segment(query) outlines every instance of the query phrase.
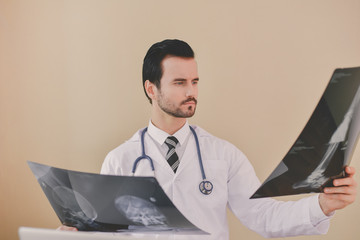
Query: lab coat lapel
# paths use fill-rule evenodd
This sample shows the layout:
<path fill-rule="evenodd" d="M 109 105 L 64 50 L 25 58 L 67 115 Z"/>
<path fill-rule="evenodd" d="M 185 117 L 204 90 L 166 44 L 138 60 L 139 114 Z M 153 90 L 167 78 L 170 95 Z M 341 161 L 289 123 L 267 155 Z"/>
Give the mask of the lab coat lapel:
<path fill-rule="evenodd" d="M 157 174 L 158 175 L 164 174 L 164 173 L 171 176 L 174 176 L 174 173 L 168 163 L 162 155 L 159 149 L 154 142 L 148 135 L 145 140 L 146 152 L 152 159 L 154 163 L 155 171 Z"/>
<path fill-rule="evenodd" d="M 148 135 L 146 140 L 145 138 L 146 155 L 147 153 L 152 159 L 154 164 L 155 172 L 155 176 L 161 186 L 167 195 L 172 201 L 173 199 L 173 190 L 172 179 L 174 178 L 175 174 L 164 157 L 161 153 L 159 149 L 152 139 L 151 140 L 149 136 Z"/>
<path fill-rule="evenodd" d="M 195 140 L 195 139 L 191 132 L 191 135 L 184 153 L 180 161 L 179 167 L 178 167 L 176 175 L 182 174 L 182 173 L 187 171 L 185 170 L 188 165 L 192 164 L 191 168 L 195 167 L 194 162 L 194 161 L 198 162 L 197 152 Z"/>

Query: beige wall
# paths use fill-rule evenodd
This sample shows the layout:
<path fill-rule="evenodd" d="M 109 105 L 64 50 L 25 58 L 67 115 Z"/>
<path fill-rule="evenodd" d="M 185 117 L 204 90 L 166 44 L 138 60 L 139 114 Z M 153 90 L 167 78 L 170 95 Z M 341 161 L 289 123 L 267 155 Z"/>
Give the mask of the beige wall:
<path fill-rule="evenodd" d="M 297 0 L 229 1 L 198 0 L 194 1 L 142 0 L 115 1 L 40 0 L 22 1 L 0 0 L 0 217 L 0 239 L 16 239 L 18 226 L 56 228 L 60 223 L 26 164 L 26 159 L 73 170 L 98 172 L 105 154 L 131 136 L 137 129 L 146 125 L 149 117 L 149 106 L 141 88 L 141 65 L 144 54 L 152 43 L 168 38 L 179 38 L 188 41 L 196 51 L 201 82 L 197 115 L 190 122 L 201 126 L 210 132 L 231 142 L 244 151 L 253 164 L 261 181 L 266 178 L 291 146 L 310 116 L 324 90 L 334 68 L 360 66 L 360 1 Z M 360 235 L 358 220 L 360 209 L 359 203 L 355 202 L 352 206 L 337 213 L 328 234 L 320 237 L 300 237 L 292 239 L 353 239 Z M 231 239 L 263 239 L 242 226 L 240 222 L 230 215 Z M 351 164 L 360 171 L 360 152 L 359 147 Z M 279 199 L 296 199 L 297 196 Z M 360 172 L 356 177 L 359 183 Z"/>

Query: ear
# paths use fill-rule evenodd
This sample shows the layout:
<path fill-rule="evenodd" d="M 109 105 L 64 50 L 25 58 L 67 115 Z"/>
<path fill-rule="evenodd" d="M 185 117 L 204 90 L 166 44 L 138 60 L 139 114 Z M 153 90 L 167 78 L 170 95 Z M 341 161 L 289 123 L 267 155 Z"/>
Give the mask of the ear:
<path fill-rule="evenodd" d="M 148 80 L 146 80 L 144 86 L 147 94 L 153 101 L 156 97 L 156 93 L 155 95 L 157 89 L 154 83 L 152 83 Z"/>

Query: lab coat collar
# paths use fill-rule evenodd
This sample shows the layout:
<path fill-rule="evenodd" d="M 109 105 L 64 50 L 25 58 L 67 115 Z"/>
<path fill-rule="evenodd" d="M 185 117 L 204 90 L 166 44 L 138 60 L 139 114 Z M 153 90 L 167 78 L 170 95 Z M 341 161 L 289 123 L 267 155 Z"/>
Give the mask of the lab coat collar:
<path fill-rule="evenodd" d="M 164 144 L 165 141 L 168 136 L 170 136 L 169 134 L 162 130 L 156 127 L 150 120 L 149 122 L 148 131 L 149 135 L 157 142 L 161 145 Z M 185 141 L 187 137 L 190 133 L 190 130 L 189 125 L 187 120 L 186 122 L 182 128 L 180 129 L 175 133 L 171 136 L 175 136 L 178 140 L 180 145 L 184 144 Z"/>

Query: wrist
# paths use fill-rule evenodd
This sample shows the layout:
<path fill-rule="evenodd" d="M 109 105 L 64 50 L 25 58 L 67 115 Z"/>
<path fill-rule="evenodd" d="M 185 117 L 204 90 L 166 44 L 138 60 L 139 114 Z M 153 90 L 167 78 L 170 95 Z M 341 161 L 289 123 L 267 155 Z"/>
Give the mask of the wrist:
<path fill-rule="evenodd" d="M 318 198 L 319 204 L 320 207 L 325 216 L 329 216 L 328 217 L 333 215 L 334 213 L 334 209 L 329 208 L 326 203 L 326 199 L 324 197 L 324 193 L 320 193 Z"/>

